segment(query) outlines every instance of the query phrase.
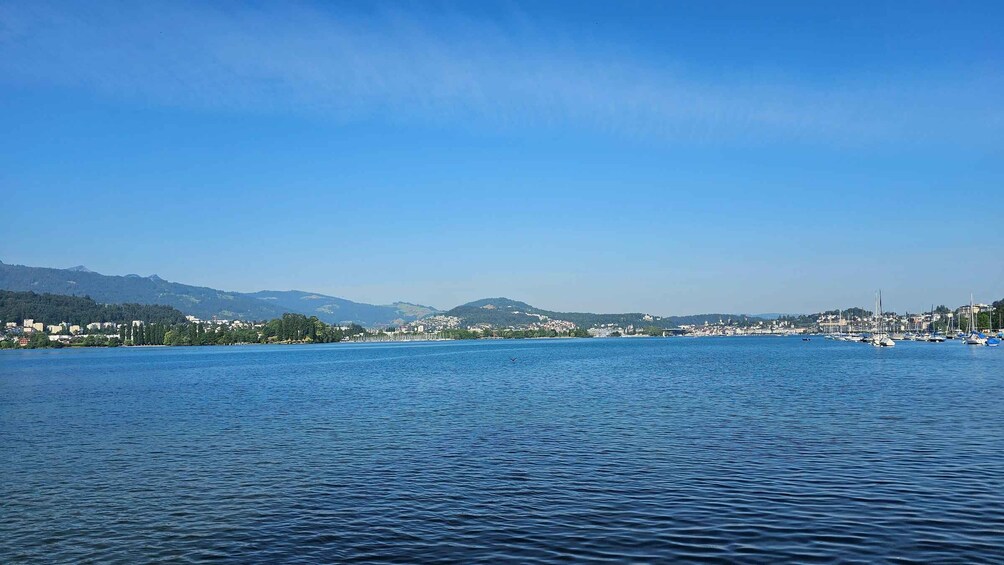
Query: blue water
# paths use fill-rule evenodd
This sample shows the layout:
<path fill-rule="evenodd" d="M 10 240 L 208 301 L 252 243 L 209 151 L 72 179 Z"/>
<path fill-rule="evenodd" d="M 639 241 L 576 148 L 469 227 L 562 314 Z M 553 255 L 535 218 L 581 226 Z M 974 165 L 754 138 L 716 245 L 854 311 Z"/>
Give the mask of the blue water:
<path fill-rule="evenodd" d="M 1001 563 L 1004 559 L 1004 350 L 955 344 L 902 343 L 890 350 L 849 343 L 785 338 L 519 340 L 515 341 L 208 348 L 151 348 L 0 352 L 0 563 L 199 561 L 252 562 L 501 562 L 707 560 L 729 562 L 924 562 Z"/>

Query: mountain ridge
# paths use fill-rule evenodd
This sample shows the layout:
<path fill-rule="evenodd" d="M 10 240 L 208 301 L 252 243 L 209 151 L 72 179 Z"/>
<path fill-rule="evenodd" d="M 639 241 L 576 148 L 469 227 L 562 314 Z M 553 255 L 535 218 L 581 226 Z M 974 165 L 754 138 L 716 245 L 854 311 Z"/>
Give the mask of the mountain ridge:
<path fill-rule="evenodd" d="M 414 320 L 439 311 L 434 308 L 410 303 L 399 302 L 388 305 L 376 305 L 357 302 L 342 298 L 309 291 L 293 290 L 284 291 L 264 290 L 242 295 L 283 307 L 299 313 L 316 316 L 323 321 L 330 323 L 353 322 L 366 325 L 397 324 Z"/>
<path fill-rule="evenodd" d="M 103 275 L 80 265 L 67 269 L 4 264 L 0 260 L 0 290 L 29 291 L 74 296 L 86 296 L 100 303 L 115 304 L 128 303 L 169 306 L 202 319 L 225 319 L 262 320 L 276 318 L 287 312 L 313 316 L 329 324 L 354 323 L 370 327 L 390 326 L 414 321 L 438 314 L 459 317 L 465 325 L 487 324 L 500 327 L 527 326 L 549 320 L 567 321 L 583 328 L 598 326 L 643 326 L 675 327 L 681 325 L 699 325 L 724 319 L 743 319 L 755 321 L 762 318 L 740 314 L 701 314 L 686 316 L 659 316 L 638 312 L 606 314 L 552 311 L 536 307 L 524 302 L 504 297 L 485 298 L 462 304 L 444 312 L 428 306 L 401 301 L 383 305 L 368 304 L 315 292 L 299 290 L 268 290 L 246 293 L 228 291 L 167 281 L 156 275 Z"/>
<path fill-rule="evenodd" d="M 12 291 L 46 293 L 90 298 L 100 303 L 113 304 L 128 303 L 169 306 L 202 319 L 220 318 L 225 319 L 260 320 L 277 318 L 286 312 L 314 315 L 328 324 L 342 324 L 355 323 L 371 326 L 386 325 L 409 321 L 438 311 L 430 307 L 403 302 L 386 305 L 372 305 L 306 291 L 260 291 L 256 293 L 240 293 L 167 281 L 157 275 L 141 276 L 136 274 L 118 275 L 107 275 L 95 272 L 81 265 L 67 269 L 13 265 L 0 262 L 0 289 Z M 306 304 L 297 299 L 303 295 L 317 297 L 318 304 Z"/>

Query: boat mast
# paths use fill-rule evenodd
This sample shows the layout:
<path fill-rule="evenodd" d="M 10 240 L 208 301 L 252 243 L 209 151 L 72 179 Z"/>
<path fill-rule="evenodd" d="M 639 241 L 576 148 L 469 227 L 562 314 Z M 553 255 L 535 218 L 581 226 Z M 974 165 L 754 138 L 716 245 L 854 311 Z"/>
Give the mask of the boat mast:
<path fill-rule="evenodd" d="M 973 296 L 971 292 L 971 299 L 969 313 L 969 328 L 970 334 L 979 333 L 975 330 L 974 303 Z"/>
<path fill-rule="evenodd" d="M 873 333 L 877 336 L 878 332 L 879 322 L 878 323 L 879 317 L 880 304 L 879 293 L 876 293 L 875 304 L 875 308 L 873 316 Z"/>
<path fill-rule="evenodd" d="M 878 301 L 878 314 L 879 312 L 878 323 L 879 333 L 881 334 L 884 330 L 884 322 L 882 312 L 882 295 L 881 290 L 879 290 Z"/>

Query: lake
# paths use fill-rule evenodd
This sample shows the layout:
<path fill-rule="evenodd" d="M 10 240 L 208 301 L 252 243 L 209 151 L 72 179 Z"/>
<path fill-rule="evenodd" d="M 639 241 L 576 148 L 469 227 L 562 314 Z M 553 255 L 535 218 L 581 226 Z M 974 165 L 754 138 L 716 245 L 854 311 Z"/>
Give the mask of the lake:
<path fill-rule="evenodd" d="M 0 351 L 0 563 L 200 561 L 298 563 L 359 561 L 484 563 L 577 561 L 868 562 L 1004 562 L 1004 351 L 996 348 L 906 342 L 886 350 L 859 344 L 794 338 L 600 339 L 178 348 Z"/>

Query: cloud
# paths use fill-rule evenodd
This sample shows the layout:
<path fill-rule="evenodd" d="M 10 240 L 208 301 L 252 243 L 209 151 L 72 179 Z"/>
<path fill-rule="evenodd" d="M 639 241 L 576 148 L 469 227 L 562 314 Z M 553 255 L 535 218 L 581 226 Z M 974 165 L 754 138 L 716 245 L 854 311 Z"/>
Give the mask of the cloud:
<path fill-rule="evenodd" d="M 980 143 L 999 140 L 1004 119 L 1000 107 L 1001 76 L 993 72 L 972 72 L 955 76 L 861 78 L 823 86 L 782 79 L 718 76 L 711 79 L 619 49 L 584 43 L 519 24 L 518 16 L 504 22 L 473 19 L 455 14 L 435 19 L 406 12 L 336 13 L 303 4 L 245 5 L 136 2 L 56 5 L 36 3 L 0 5 L 0 81 L 80 89 L 114 99 L 156 105 L 235 112 L 298 114 L 345 120 L 377 119 L 397 122 L 507 129 L 568 127 L 668 140 L 781 139 L 829 143 L 942 139 Z"/>

